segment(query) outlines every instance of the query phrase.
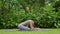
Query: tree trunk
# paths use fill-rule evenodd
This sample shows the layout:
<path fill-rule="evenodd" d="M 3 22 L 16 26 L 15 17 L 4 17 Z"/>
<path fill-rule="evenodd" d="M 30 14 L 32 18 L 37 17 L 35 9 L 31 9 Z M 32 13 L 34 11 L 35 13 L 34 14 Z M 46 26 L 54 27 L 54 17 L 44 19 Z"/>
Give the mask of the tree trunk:
<path fill-rule="evenodd" d="M 40 11 L 41 9 L 41 13 L 43 13 L 45 4 L 45 0 L 40 0 L 41 6 Z"/>
<path fill-rule="evenodd" d="M 31 2 L 31 0 L 27 0 L 28 4 L 32 3 Z"/>
<path fill-rule="evenodd" d="M 4 15 L 5 22 L 8 23 L 8 17 L 9 5 L 9 0 L 2 0 L 3 4 L 2 10 Z"/>
<path fill-rule="evenodd" d="M 31 0 L 28 0 L 29 10 L 31 13 L 32 11 L 32 4 Z"/>
<path fill-rule="evenodd" d="M 36 11 L 37 5 L 39 0 L 35 0 L 34 7 L 34 11 Z"/>
<path fill-rule="evenodd" d="M 22 5 L 24 10 L 26 11 L 24 12 L 28 12 L 28 11 L 26 7 L 26 4 L 22 3 L 21 5 Z"/>
<path fill-rule="evenodd" d="M 32 6 L 30 5 L 29 11 L 32 12 Z"/>

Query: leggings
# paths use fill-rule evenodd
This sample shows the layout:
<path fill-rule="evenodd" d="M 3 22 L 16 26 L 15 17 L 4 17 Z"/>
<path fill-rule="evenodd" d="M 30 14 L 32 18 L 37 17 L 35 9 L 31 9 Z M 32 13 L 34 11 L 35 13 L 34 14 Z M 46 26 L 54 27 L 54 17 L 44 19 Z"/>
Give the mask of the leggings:
<path fill-rule="evenodd" d="M 30 30 L 30 28 L 25 26 L 21 24 L 19 24 L 18 27 L 19 29 L 24 30 Z"/>

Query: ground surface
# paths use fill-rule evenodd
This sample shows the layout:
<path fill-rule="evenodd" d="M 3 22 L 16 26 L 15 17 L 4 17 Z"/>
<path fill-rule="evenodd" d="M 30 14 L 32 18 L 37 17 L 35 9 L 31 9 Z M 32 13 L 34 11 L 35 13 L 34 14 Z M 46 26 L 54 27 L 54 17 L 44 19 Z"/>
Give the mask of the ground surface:
<path fill-rule="evenodd" d="M 39 31 L 17 31 L 17 28 L 16 30 L 14 29 L 0 29 L 0 34 L 60 34 L 60 29 L 42 29 Z"/>

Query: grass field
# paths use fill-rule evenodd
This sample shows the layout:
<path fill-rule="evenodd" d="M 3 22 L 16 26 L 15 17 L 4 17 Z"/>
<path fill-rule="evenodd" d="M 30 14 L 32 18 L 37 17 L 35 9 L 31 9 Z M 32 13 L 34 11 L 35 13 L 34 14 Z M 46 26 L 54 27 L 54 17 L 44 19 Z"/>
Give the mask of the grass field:
<path fill-rule="evenodd" d="M 32 32 L 34 31 L 19 31 L 13 32 L 9 32 L 4 29 L 1 29 L 0 32 L 0 34 L 60 34 L 60 29 L 50 29 L 50 31 L 39 31 L 41 32 L 36 31 Z"/>

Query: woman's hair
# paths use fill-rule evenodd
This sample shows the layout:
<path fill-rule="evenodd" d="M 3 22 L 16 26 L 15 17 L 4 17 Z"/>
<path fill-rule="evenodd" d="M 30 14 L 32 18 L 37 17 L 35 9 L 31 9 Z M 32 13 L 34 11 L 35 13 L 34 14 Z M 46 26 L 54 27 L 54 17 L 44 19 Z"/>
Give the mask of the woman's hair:
<path fill-rule="evenodd" d="M 38 23 L 36 21 L 34 24 L 34 27 L 38 27 Z"/>

